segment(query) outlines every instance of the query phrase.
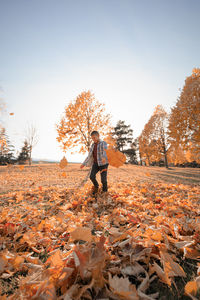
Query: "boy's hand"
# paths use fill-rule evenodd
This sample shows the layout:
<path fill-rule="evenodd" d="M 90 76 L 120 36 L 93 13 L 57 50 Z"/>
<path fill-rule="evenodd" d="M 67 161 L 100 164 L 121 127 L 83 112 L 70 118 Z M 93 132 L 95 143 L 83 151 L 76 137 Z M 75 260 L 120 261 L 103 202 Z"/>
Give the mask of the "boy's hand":
<path fill-rule="evenodd" d="M 84 167 L 83 163 L 82 165 L 81 163 L 80 169 L 83 169 Z"/>

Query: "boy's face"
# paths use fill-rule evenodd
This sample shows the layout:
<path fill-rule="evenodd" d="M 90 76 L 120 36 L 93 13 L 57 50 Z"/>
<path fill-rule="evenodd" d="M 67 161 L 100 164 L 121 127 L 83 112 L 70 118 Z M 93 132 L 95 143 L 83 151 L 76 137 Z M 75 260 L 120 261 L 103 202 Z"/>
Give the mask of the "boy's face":
<path fill-rule="evenodd" d="M 97 143 L 99 140 L 99 135 L 94 134 L 94 135 L 91 136 L 92 139 L 94 143 Z"/>

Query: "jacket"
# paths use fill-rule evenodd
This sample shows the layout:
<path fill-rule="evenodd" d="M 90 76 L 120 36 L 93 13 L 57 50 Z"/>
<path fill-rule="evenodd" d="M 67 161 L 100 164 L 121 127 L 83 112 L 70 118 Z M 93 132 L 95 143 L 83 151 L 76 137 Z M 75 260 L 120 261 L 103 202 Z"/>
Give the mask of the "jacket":
<path fill-rule="evenodd" d="M 107 155 L 105 149 L 107 149 L 107 143 L 105 141 L 101 140 L 100 140 L 97 146 L 97 162 L 99 166 L 103 166 L 102 165 L 108 164 L 108 160 Z M 93 164 L 94 160 L 93 156 L 94 142 L 91 146 L 87 157 L 82 164 L 85 166 L 91 166 Z M 105 158 L 105 162 L 102 162 L 102 159 Z"/>

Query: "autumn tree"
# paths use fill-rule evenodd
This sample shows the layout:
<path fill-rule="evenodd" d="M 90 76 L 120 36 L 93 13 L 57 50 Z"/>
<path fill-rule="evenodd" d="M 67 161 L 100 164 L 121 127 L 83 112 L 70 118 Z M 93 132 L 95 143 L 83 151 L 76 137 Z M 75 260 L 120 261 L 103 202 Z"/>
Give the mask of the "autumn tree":
<path fill-rule="evenodd" d="M 25 134 L 25 138 L 27 142 L 29 151 L 29 165 L 31 165 L 32 161 L 32 151 L 34 147 L 35 147 L 38 142 L 39 138 L 36 127 L 32 124 L 29 124 L 27 128 L 26 129 Z"/>
<path fill-rule="evenodd" d="M 168 140 L 167 130 L 168 122 L 168 115 L 167 113 L 161 105 L 157 105 L 152 115 L 149 120 L 145 126 L 143 131 L 140 137 L 139 138 L 139 143 L 140 153 L 143 157 L 147 158 L 149 165 L 153 162 L 158 162 L 162 159 L 164 159 L 165 166 L 168 168 L 168 164 L 167 153 L 169 147 Z"/>
<path fill-rule="evenodd" d="M 150 136 L 150 130 L 148 122 L 147 124 L 145 124 L 144 128 L 140 136 L 138 137 L 139 149 L 140 163 L 144 162 L 145 164 L 150 165 L 151 163 L 151 158 L 153 150 L 150 146 L 150 141 L 151 143 Z"/>
<path fill-rule="evenodd" d="M 168 152 L 168 157 L 169 163 L 173 164 L 174 165 L 178 165 L 176 166 L 184 164 L 186 161 L 186 156 L 183 148 L 181 144 L 178 145 L 177 144 L 175 149 L 174 145 L 170 145 Z"/>
<path fill-rule="evenodd" d="M 1 117 L 3 114 L 5 110 L 5 103 L 1 97 L 0 100 L 0 130 L 4 129 L 3 128 L 3 122 L 1 118 Z M 5 143 L 5 140 L 1 139 L 3 140 L 0 139 L 0 147 L 1 145 L 1 144 Z"/>
<path fill-rule="evenodd" d="M 8 158 L 6 153 L 8 153 L 9 144 L 7 146 L 8 138 L 6 134 L 5 129 L 3 125 L 3 122 L 1 118 L 3 114 L 5 111 L 5 103 L 1 97 L 0 100 L 0 164 L 3 164 L 7 162 Z M 1 91 L 1 87 L 0 89 Z"/>
<path fill-rule="evenodd" d="M 84 153 L 89 150 L 92 142 L 91 137 L 91 132 L 96 129 L 100 134 L 103 138 L 107 135 L 110 128 L 110 115 L 105 113 L 105 105 L 99 102 L 91 92 L 92 91 L 85 91 L 78 95 L 76 99 L 71 101 L 65 108 L 64 115 L 56 126 L 57 133 L 58 135 L 56 139 L 60 143 L 61 147 L 64 152 L 75 147 L 80 147 L 79 152 Z"/>
<path fill-rule="evenodd" d="M 193 69 L 192 75 L 186 78 L 184 86 L 178 99 L 176 105 L 172 108 L 169 120 L 169 124 L 168 128 L 171 146 L 171 151 L 175 152 L 181 149 L 184 153 L 184 160 L 189 162 L 194 160 L 199 163 L 200 161 L 200 69 Z"/>
<path fill-rule="evenodd" d="M 0 164 L 2 165 L 14 163 L 15 160 L 14 155 L 14 147 L 11 143 L 9 138 L 6 132 L 5 128 L 1 127 L 3 128 L 0 128 L 0 142 L 1 140 L 0 147 Z"/>

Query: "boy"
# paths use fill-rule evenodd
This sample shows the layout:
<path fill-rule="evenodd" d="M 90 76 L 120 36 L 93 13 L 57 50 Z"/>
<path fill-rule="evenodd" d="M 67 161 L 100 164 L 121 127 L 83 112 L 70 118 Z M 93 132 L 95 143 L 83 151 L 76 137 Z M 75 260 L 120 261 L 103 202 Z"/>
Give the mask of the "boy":
<path fill-rule="evenodd" d="M 85 160 L 80 166 L 81 170 L 84 166 L 88 166 L 92 165 L 91 173 L 90 174 L 90 179 L 94 185 L 92 195 L 96 195 L 98 191 L 99 185 L 96 179 L 96 174 L 100 171 L 101 178 L 101 182 L 103 187 L 102 191 L 106 193 L 108 189 L 107 186 L 107 174 L 108 164 L 109 166 L 107 155 L 105 149 L 107 149 L 107 143 L 104 141 L 100 139 L 99 133 L 98 131 L 94 131 L 91 133 L 91 137 L 94 143 L 91 145 L 88 156 Z"/>

